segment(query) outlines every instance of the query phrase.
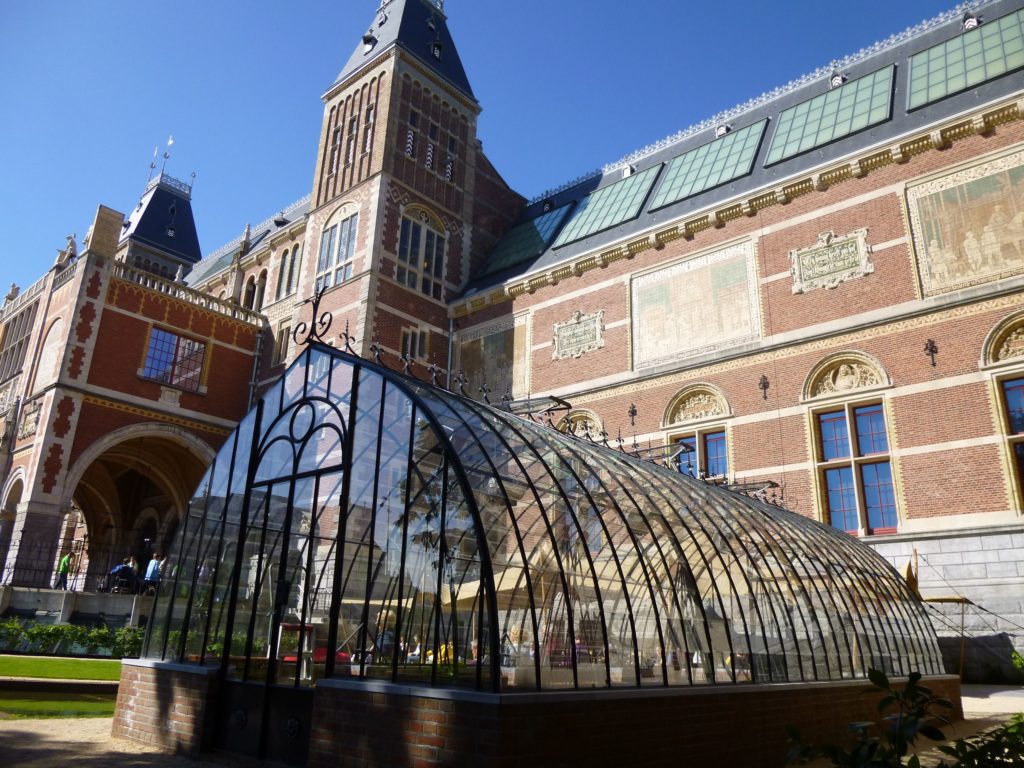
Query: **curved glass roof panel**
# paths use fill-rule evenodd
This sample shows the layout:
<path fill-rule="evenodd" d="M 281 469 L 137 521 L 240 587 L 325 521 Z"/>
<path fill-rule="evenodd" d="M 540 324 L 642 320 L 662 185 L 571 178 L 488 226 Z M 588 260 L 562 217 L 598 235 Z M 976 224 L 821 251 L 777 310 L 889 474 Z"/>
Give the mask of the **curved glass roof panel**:
<path fill-rule="evenodd" d="M 848 82 L 825 93 L 782 111 L 765 163 L 771 164 L 823 145 L 889 119 L 891 114 L 894 67 L 890 66 L 853 81 Z"/>
<path fill-rule="evenodd" d="M 554 243 L 554 248 L 579 240 L 637 217 L 661 167 L 660 163 L 593 192 L 581 202 L 573 217 L 563 229 Z"/>
<path fill-rule="evenodd" d="M 768 120 L 764 120 L 728 134 L 682 154 L 673 159 L 660 186 L 651 203 L 651 209 L 670 204 L 750 173 Z"/>
<path fill-rule="evenodd" d="M 481 275 L 492 274 L 541 255 L 547 248 L 572 206 L 572 202 L 549 211 L 514 227 L 502 238 L 481 271 Z"/>
<path fill-rule="evenodd" d="M 911 56 L 908 97 L 908 109 L 915 109 L 1024 66 L 1024 9 L 990 22 L 987 22 L 948 41 Z"/>
<path fill-rule="evenodd" d="M 432 386 L 338 351 L 318 346 L 307 349 L 226 441 L 194 496 L 160 583 L 144 656 L 220 667 L 228 678 L 267 685 L 311 686 L 322 678 L 375 679 L 414 685 L 496 691 L 658 687 L 864 678 L 870 666 L 898 674 L 942 672 L 935 634 L 921 605 L 889 563 L 857 540 L 828 526 Z"/>

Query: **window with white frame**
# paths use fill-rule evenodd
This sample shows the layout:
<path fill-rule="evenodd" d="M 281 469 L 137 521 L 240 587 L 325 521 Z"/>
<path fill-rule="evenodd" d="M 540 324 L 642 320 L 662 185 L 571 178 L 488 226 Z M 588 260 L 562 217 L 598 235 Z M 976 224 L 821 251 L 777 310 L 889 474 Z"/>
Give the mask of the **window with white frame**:
<path fill-rule="evenodd" d="M 329 288 L 353 277 L 355 244 L 358 225 L 358 213 L 355 213 L 326 228 L 321 235 L 315 286 L 316 292 Z"/>
<path fill-rule="evenodd" d="M 442 297 L 442 286 L 445 245 L 445 236 L 429 225 L 425 215 L 416 221 L 407 216 L 402 219 L 401 224 L 396 275 L 399 282 L 439 301 Z"/>
<path fill-rule="evenodd" d="M 364 128 L 363 154 L 367 153 L 371 150 L 373 135 L 373 131 L 375 119 L 375 105 L 371 104 L 366 107 L 365 115 Z"/>
<path fill-rule="evenodd" d="M 358 122 L 357 117 L 352 117 L 349 122 L 346 150 L 346 157 L 345 161 L 346 165 L 350 164 L 354 161 L 356 147 Z"/>
<path fill-rule="evenodd" d="M 291 335 L 291 325 L 290 321 L 284 321 L 279 324 L 275 346 L 273 364 L 279 364 L 286 361 L 290 347 Z"/>
<path fill-rule="evenodd" d="M 150 333 L 145 361 L 141 372 L 143 376 L 177 388 L 193 391 L 199 391 L 206 350 L 205 343 L 154 326 Z"/>
<path fill-rule="evenodd" d="M 727 439 L 724 425 L 716 425 L 693 430 L 689 433 L 673 436 L 672 441 L 679 452 L 676 459 L 679 471 L 697 478 L 725 478 L 729 473 Z"/>
<path fill-rule="evenodd" d="M 816 475 L 826 523 L 847 532 L 871 534 L 896 532 L 898 518 L 887 432 L 885 410 L 881 401 L 869 401 L 835 405 L 813 413 Z"/>

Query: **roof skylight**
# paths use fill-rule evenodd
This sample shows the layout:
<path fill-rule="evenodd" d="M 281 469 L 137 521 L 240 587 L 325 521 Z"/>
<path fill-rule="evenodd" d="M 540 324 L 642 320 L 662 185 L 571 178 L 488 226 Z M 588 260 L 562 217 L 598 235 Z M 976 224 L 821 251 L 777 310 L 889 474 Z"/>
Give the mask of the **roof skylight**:
<path fill-rule="evenodd" d="M 765 164 L 774 163 L 836 140 L 868 127 L 888 120 L 891 114 L 892 87 L 894 67 L 890 66 L 853 81 L 848 82 L 782 112 Z"/>
<path fill-rule="evenodd" d="M 597 190 L 582 201 L 575 215 L 562 231 L 554 245 L 558 247 L 635 218 L 639 213 L 644 201 L 654 182 L 662 165 L 658 165 L 633 174 L 615 183 Z"/>
<path fill-rule="evenodd" d="M 683 199 L 750 173 L 767 121 L 762 120 L 743 129 L 727 132 L 721 137 L 674 157 L 650 207 L 657 208 Z"/>

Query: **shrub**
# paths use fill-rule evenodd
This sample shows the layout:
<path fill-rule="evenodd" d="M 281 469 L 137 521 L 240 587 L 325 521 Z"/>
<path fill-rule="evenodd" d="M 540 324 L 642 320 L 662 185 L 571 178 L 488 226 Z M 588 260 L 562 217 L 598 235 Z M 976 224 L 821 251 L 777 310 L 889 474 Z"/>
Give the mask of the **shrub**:
<path fill-rule="evenodd" d="M 1009 723 L 979 736 L 968 739 L 958 739 L 954 744 L 940 746 L 938 750 L 957 760 L 951 764 L 944 762 L 940 766 L 964 768 L 989 768 L 995 766 L 1024 766 L 1024 715 L 1016 714 Z"/>
<path fill-rule="evenodd" d="M 877 706 L 880 715 L 894 708 L 894 712 L 883 715 L 881 722 L 852 723 L 849 728 L 854 734 L 854 743 L 850 751 L 833 744 L 817 746 L 803 743 L 798 730 L 791 726 L 787 729 L 791 746 L 786 765 L 804 765 L 811 760 L 823 757 L 831 760 L 833 765 L 849 768 L 894 768 L 900 766 L 919 767 L 919 758 L 915 755 L 903 761 L 919 736 L 938 741 L 944 738 L 943 733 L 933 722 L 949 722 L 936 709 L 952 709 L 951 702 L 934 696 L 931 690 L 920 685 L 921 673 L 910 673 L 906 685 L 899 689 L 894 687 L 882 671 L 871 669 L 868 675 L 875 688 L 885 693 Z M 868 732 L 878 725 L 880 736 L 871 736 Z"/>
<path fill-rule="evenodd" d="M 47 654 L 64 654 L 73 655 L 77 653 L 96 654 L 105 651 L 117 658 L 138 656 L 141 651 L 144 630 L 136 627 L 124 627 L 115 631 L 103 626 L 93 628 L 69 624 L 43 624 L 33 621 L 20 621 L 14 617 L 0 622 L 0 651 L 20 651 Z"/>

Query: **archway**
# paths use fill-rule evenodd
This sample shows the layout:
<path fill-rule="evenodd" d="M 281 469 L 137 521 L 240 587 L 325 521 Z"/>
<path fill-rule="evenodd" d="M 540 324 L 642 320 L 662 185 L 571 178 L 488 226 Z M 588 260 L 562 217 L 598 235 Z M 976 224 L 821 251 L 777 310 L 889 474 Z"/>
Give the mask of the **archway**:
<path fill-rule="evenodd" d="M 21 502 L 24 489 L 24 482 L 20 477 L 11 484 L 0 508 L 0 583 L 7 583 L 6 574 L 6 564 L 16 517 L 17 507 Z"/>
<path fill-rule="evenodd" d="M 84 553 L 79 562 L 80 582 L 87 591 L 104 589 L 106 576 L 114 565 L 125 559 L 134 557 L 140 573 L 154 554 L 164 551 L 174 533 L 190 497 L 205 471 L 214 451 L 207 444 L 183 430 L 161 425 L 141 425 L 118 430 L 90 447 L 70 471 L 67 486 L 71 506 L 80 510 L 84 524 L 75 535 L 80 538 L 68 544 Z"/>

